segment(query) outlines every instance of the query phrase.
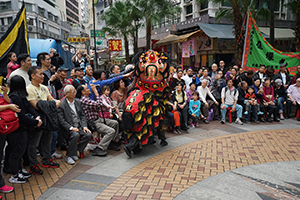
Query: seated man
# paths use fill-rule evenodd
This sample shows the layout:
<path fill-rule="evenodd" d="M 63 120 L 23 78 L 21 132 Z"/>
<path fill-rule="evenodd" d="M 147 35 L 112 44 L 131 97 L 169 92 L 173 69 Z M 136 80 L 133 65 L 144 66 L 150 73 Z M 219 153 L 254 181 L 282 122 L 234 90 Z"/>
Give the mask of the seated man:
<path fill-rule="evenodd" d="M 297 80 L 296 78 L 296 83 L 294 84 L 289 86 L 287 90 L 287 94 L 290 102 L 291 100 L 292 104 L 292 105 L 297 107 L 297 109 L 300 109 L 300 78 L 298 78 Z M 291 106 L 288 106 L 288 116 L 290 116 L 291 110 Z M 300 121 L 300 117 L 298 117 L 297 120 Z M 290 105 L 289 103 L 288 105 Z"/>
<path fill-rule="evenodd" d="M 72 85 L 68 85 L 64 88 L 64 92 L 66 96 L 61 102 L 61 104 L 58 110 L 58 115 L 60 124 L 64 130 L 60 132 L 64 135 L 64 136 L 68 142 L 68 150 L 66 156 L 66 162 L 72 166 L 78 159 L 77 154 L 78 150 L 80 154 L 80 158 L 84 158 L 84 149 L 89 141 L 93 138 L 91 131 L 87 127 L 87 120 L 84 112 L 81 106 L 81 103 L 79 99 L 75 99 L 76 93 L 75 89 Z M 81 140 L 78 142 L 79 138 Z"/>
<path fill-rule="evenodd" d="M 204 122 L 208 124 L 207 118 L 209 114 L 209 110 L 212 108 L 213 110 L 214 118 L 217 119 L 219 118 L 219 111 L 218 106 L 219 104 L 211 93 L 208 87 L 207 86 L 207 80 L 203 80 L 201 85 L 197 90 L 199 93 L 201 101 L 203 105 L 202 108 L 203 108 L 203 112 L 204 118 L 205 116 Z M 211 99 L 206 100 L 207 96 L 208 95 Z"/>
<path fill-rule="evenodd" d="M 221 122 L 223 124 L 225 124 L 225 117 L 227 110 L 225 110 L 229 107 L 233 108 L 232 109 L 232 111 L 236 110 L 237 112 L 237 118 L 235 122 L 236 123 L 242 125 L 243 125 L 243 123 L 240 119 L 242 116 L 243 107 L 241 105 L 237 104 L 237 102 L 239 94 L 238 90 L 233 86 L 233 82 L 232 79 L 228 79 L 227 82 L 227 86 L 222 89 L 221 96 L 222 105 L 221 106 L 221 113 L 222 117 Z"/>
<path fill-rule="evenodd" d="M 84 111 L 88 121 L 95 126 L 95 128 L 98 134 L 105 134 L 104 136 L 94 151 L 92 155 L 95 156 L 106 156 L 107 154 L 106 150 L 108 147 L 113 150 L 117 151 L 121 150 L 120 149 L 118 145 L 119 139 L 119 126 L 118 121 L 110 119 L 105 119 L 101 118 L 100 119 L 98 114 L 102 104 L 99 93 L 98 92 L 95 85 L 91 84 L 90 85 L 90 86 L 95 95 L 96 99 L 95 101 L 89 98 L 89 96 L 91 92 L 87 86 L 88 85 L 83 85 L 78 88 L 76 97 L 80 99 Z"/>

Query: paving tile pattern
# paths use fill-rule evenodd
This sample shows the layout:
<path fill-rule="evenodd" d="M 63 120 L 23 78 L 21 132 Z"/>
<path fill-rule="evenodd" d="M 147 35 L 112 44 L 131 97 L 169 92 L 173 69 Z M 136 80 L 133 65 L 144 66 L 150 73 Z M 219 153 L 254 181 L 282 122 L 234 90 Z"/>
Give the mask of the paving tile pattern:
<path fill-rule="evenodd" d="M 277 130 L 249 132 L 216 137 L 198 141 L 175 148 L 144 161 L 122 175 L 106 188 L 97 198 L 99 200 L 111 199 L 115 200 L 119 199 L 123 200 L 144 199 L 172 199 L 189 187 L 202 180 L 209 177 L 223 172 L 242 167 L 264 163 L 300 160 L 300 129 L 287 129 L 285 130 Z"/>
<path fill-rule="evenodd" d="M 6 194 L 0 193 L 0 196 L 2 196 L 3 200 L 30 200 L 39 198 L 49 187 L 53 186 L 56 182 L 60 180 L 61 181 L 65 179 L 61 179 L 64 175 L 68 173 L 72 168 L 76 166 L 76 164 L 74 165 L 69 165 L 63 160 L 65 159 L 56 159 L 55 162 L 59 163 L 61 167 L 54 169 L 50 168 L 46 168 L 40 167 L 43 172 L 43 175 L 33 175 L 29 178 L 29 182 L 28 182 L 24 184 L 13 184 L 9 183 L 8 179 L 9 179 L 11 175 L 9 174 L 5 176 L 5 182 L 6 184 L 14 187 L 14 191 L 11 193 Z M 56 151 L 60 154 L 64 154 L 65 152 Z M 29 167 L 26 167 L 26 170 L 29 171 Z M 41 160 L 40 163 L 42 163 Z"/>

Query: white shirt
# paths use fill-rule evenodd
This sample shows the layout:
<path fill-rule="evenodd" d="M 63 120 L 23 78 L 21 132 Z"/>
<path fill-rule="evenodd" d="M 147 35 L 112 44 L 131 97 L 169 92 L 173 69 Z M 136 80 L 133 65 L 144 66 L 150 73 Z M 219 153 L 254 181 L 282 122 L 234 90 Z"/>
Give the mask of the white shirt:
<path fill-rule="evenodd" d="M 186 91 L 190 88 L 190 84 L 192 81 L 192 77 L 190 77 L 187 75 L 186 75 L 181 78 L 185 81 L 186 87 Z"/>
<path fill-rule="evenodd" d="M 214 97 L 211 93 L 208 87 L 207 86 L 204 88 L 201 86 L 200 85 L 197 89 L 198 93 L 199 91 L 200 99 L 205 103 L 206 103 L 206 99 L 207 95 L 208 94 L 211 99 L 215 102 L 216 101 Z"/>
<path fill-rule="evenodd" d="M 73 101 L 71 104 L 68 100 L 69 99 L 66 99 L 68 104 L 75 114 L 78 115 L 76 110 L 74 100 Z"/>
<path fill-rule="evenodd" d="M 282 78 L 283 85 L 286 85 L 286 74 L 284 73 L 280 73 Z"/>
<path fill-rule="evenodd" d="M 27 72 L 28 71 L 25 71 L 20 68 L 17 69 L 11 73 L 8 79 L 8 85 L 10 85 L 11 78 L 16 75 L 18 75 L 22 77 L 23 77 L 24 81 L 25 79 L 26 87 L 30 85 L 31 81 L 29 80 L 29 76 Z"/>
<path fill-rule="evenodd" d="M 257 73 L 259 74 L 259 78 L 262 80 L 264 76 L 264 74 L 262 73 Z"/>

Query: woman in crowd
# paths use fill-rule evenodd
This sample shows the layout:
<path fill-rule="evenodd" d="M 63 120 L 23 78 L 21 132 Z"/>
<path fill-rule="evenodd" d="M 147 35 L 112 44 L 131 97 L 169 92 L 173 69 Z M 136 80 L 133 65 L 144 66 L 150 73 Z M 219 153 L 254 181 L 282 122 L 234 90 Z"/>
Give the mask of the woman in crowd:
<path fill-rule="evenodd" d="M 25 81 L 21 76 L 17 75 L 12 77 L 10 85 L 10 92 L 9 96 L 12 102 L 18 106 L 21 111 L 18 115 L 19 119 L 19 123 L 20 125 L 18 129 L 7 136 L 8 145 L 7 148 L 8 155 L 6 155 L 8 158 L 9 167 L 11 171 L 12 175 L 9 180 L 9 182 L 14 183 L 23 183 L 27 182 L 31 174 L 22 169 L 22 157 L 26 150 L 27 146 L 27 133 L 26 129 L 30 129 L 41 126 L 42 122 L 38 114 L 28 101 L 27 98 L 28 94 L 26 90 L 26 86 Z"/>
<path fill-rule="evenodd" d="M 261 122 L 265 123 L 266 121 L 264 117 L 265 109 L 265 107 L 262 100 L 263 92 L 263 88 L 261 86 L 261 80 L 260 78 L 256 78 L 255 80 L 254 78 L 254 86 L 253 84 L 255 96 L 257 97 L 257 102 L 260 106 L 260 111 L 262 114 L 260 117 Z"/>
<path fill-rule="evenodd" d="M 268 76 L 265 80 L 263 88 L 263 93 L 262 97 L 263 99 L 263 103 L 267 109 L 268 113 L 267 123 L 268 122 L 272 122 L 271 117 L 273 114 L 273 120 L 277 122 L 281 121 L 277 118 L 277 112 L 278 114 L 277 108 L 274 102 L 274 89 L 272 85 L 271 87 L 271 82 L 269 77 Z"/>
<path fill-rule="evenodd" d="M 173 97 L 172 99 L 177 109 L 181 114 L 182 117 L 181 122 L 181 129 L 185 131 L 189 130 L 188 129 L 187 123 L 188 117 L 188 109 L 187 98 L 186 93 L 183 88 L 184 87 L 182 83 L 178 83 L 176 87 L 176 89 L 174 93 L 173 92 Z"/>
<path fill-rule="evenodd" d="M 12 72 L 20 67 L 20 65 L 16 63 L 17 61 L 17 55 L 13 52 L 9 52 L 7 56 L 8 56 L 8 60 L 10 61 L 7 65 L 7 74 L 6 78 L 8 79 L 10 75 Z"/>
<path fill-rule="evenodd" d="M 203 75 L 200 79 L 201 84 L 203 81 L 203 80 L 207 80 L 207 87 L 209 87 L 211 82 L 211 79 L 208 75 L 208 69 L 204 69 L 203 71 Z"/>
<path fill-rule="evenodd" d="M 187 100 L 188 104 L 193 98 L 193 92 L 194 94 L 196 87 L 196 85 L 194 82 L 190 83 L 189 87 L 190 85 L 190 87 L 186 92 Z"/>
<path fill-rule="evenodd" d="M 283 83 L 281 79 L 276 79 L 275 82 L 274 96 L 275 98 L 275 104 L 278 108 L 279 110 L 280 120 L 284 120 L 283 107 L 286 104 L 287 100 L 287 94 L 283 85 Z"/>

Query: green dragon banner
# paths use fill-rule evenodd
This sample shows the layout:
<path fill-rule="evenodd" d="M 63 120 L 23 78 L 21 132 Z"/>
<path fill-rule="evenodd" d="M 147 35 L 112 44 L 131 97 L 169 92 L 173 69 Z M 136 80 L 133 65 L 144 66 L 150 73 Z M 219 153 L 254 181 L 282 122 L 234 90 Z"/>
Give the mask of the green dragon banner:
<path fill-rule="evenodd" d="M 242 68 L 245 70 L 250 70 L 257 71 L 261 64 L 265 65 L 267 68 L 270 67 L 274 68 L 276 73 L 279 69 L 279 63 L 287 63 L 287 67 L 291 75 L 295 75 L 297 66 L 300 65 L 300 52 L 283 52 L 276 49 L 271 45 L 269 43 L 263 36 L 258 27 L 250 11 L 247 22 L 245 43 L 243 55 Z"/>

